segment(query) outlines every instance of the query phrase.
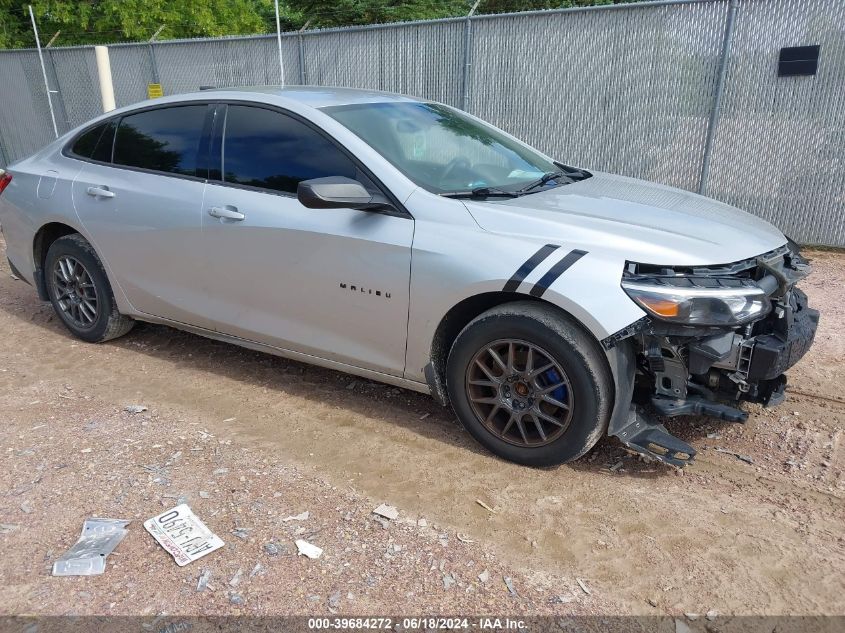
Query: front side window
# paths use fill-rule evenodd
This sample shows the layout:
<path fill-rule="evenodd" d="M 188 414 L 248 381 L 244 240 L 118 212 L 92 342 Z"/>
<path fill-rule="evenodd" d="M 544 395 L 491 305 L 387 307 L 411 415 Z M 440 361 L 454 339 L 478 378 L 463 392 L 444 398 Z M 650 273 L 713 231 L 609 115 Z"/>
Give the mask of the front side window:
<path fill-rule="evenodd" d="M 513 140 L 494 127 L 475 120 L 447 106 L 432 103 L 410 102 L 381 102 L 327 107 L 323 110 L 362 139 L 417 184 L 435 193 L 441 193 L 478 187 L 493 187 L 509 190 L 516 190 L 550 172 L 559 171 L 559 167 L 537 152 Z"/>
<path fill-rule="evenodd" d="M 353 161 L 324 136 L 305 124 L 292 117 L 269 109 L 249 106 L 229 105 L 227 109 L 222 153 L 223 157 L 223 181 L 294 194 L 300 181 L 329 176 L 342 176 L 360 180 L 360 174 Z"/>
<path fill-rule="evenodd" d="M 114 148 L 114 163 L 116 164 L 176 174 L 193 176 L 197 175 L 198 154 L 207 108 L 205 104 L 154 109 L 124 116 L 118 124 Z"/>

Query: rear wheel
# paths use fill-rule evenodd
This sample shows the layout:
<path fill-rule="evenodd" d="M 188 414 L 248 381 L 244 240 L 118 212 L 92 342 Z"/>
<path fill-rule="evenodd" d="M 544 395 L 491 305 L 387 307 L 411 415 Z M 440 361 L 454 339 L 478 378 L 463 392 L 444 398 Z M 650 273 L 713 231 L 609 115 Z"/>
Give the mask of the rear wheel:
<path fill-rule="evenodd" d="M 613 400 L 612 380 L 607 364 L 594 340 L 578 326 L 552 307 L 528 302 L 519 302 L 494 308 L 475 319 L 459 334 L 450 353 L 447 371 L 447 386 L 454 410 L 465 427 L 479 442 L 496 454 L 511 461 L 532 466 L 551 466 L 574 460 L 585 454 L 599 439 L 607 427 Z"/>
<path fill-rule="evenodd" d="M 118 312 L 103 266 L 90 244 L 80 234 L 72 234 L 59 238 L 50 245 L 45 260 L 45 271 L 47 291 L 51 302 L 57 314 L 64 324 L 74 335 L 88 342 L 103 342 L 123 335 L 133 327 L 134 321 Z"/>

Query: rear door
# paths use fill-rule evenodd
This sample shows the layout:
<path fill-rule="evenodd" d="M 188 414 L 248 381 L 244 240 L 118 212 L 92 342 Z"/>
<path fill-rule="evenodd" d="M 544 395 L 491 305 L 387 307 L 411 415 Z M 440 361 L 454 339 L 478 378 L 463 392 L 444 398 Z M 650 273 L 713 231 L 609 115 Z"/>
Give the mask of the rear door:
<path fill-rule="evenodd" d="M 344 176 L 357 179 L 370 189 L 378 187 L 348 153 L 308 122 L 282 111 L 258 106 L 231 104 L 221 106 L 218 115 L 220 169 L 212 162 L 202 213 L 205 260 L 201 273 L 215 327 L 224 332 L 271 345 L 399 376 L 403 373 L 407 327 L 413 219 L 406 213 L 387 214 L 349 209 L 307 209 L 298 202 L 295 191 L 300 180 L 328 176 Z"/>
<path fill-rule="evenodd" d="M 133 306 L 144 313 L 201 326 L 206 323 L 194 308 L 201 302 L 196 281 L 201 261 L 201 221 L 202 199 L 207 168 L 207 146 L 202 148 L 204 128 L 210 125 L 213 108 L 206 104 L 192 104 L 158 107 L 135 112 L 113 120 L 73 184 L 73 202 L 80 221 L 94 241 L 94 246 Z"/>

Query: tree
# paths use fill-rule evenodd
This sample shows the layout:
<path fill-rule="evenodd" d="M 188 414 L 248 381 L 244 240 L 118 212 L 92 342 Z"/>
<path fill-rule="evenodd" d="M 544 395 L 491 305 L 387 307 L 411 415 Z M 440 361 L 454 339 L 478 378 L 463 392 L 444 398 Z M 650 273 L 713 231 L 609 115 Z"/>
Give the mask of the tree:
<path fill-rule="evenodd" d="M 47 40 L 57 31 L 62 30 L 56 45 L 104 43 L 147 40 L 163 25 L 158 39 L 206 37 L 275 32 L 274 0 L 0 0 L 0 48 L 35 46 L 27 6 L 32 4 L 42 37 Z M 310 27 L 331 27 L 441 18 L 467 15 L 473 0 L 280 0 L 281 25 L 284 30 L 297 30 L 310 21 Z M 636 0 L 481 0 L 477 13 L 494 13 L 640 1 Z"/>
<path fill-rule="evenodd" d="M 30 24 L 27 5 L 32 4 L 41 34 L 45 40 L 61 29 L 61 35 L 57 45 L 84 44 L 147 40 L 161 27 L 160 39 L 203 37 L 263 33 L 275 31 L 274 0 L 0 0 L 0 47 L 34 46 L 34 39 Z M 302 21 L 286 7 L 284 27 L 291 28 L 298 27 Z"/>

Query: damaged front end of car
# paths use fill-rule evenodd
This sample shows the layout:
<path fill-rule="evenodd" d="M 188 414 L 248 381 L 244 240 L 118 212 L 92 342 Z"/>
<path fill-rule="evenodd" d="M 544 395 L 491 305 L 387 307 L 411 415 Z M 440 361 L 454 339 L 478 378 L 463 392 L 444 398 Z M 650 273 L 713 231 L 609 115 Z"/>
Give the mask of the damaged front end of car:
<path fill-rule="evenodd" d="M 790 241 L 786 246 L 753 258 L 721 266 L 669 267 L 627 262 L 621 284 L 627 295 L 649 315 L 602 342 L 607 350 L 625 341 L 636 353 L 633 402 L 625 425 L 611 431 L 630 449 L 679 467 L 694 459 L 695 449 L 669 433 L 653 416 L 703 415 L 734 422 L 744 422 L 749 415 L 738 407 L 743 400 L 773 407 L 783 401 L 786 382 L 785 371 L 803 357 L 813 342 L 820 313 L 808 307 L 807 297 L 795 284 L 810 273 L 809 264 L 801 255 L 797 246 Z"/>

